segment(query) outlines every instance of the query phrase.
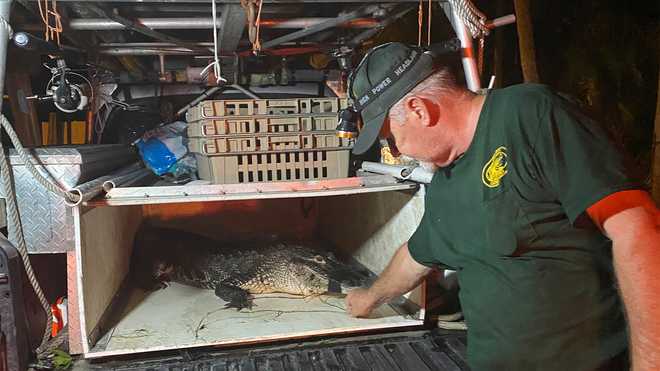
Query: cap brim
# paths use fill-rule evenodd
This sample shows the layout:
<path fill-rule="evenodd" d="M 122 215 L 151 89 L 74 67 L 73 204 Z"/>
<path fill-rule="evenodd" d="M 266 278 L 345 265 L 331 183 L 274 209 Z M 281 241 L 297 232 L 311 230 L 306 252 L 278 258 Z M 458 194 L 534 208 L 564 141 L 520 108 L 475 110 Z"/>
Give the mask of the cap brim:
<path fill-rule="evenodd" d="M 364 122 L 364 127 L 360 132 L 355 144 L 352 152 L 357 155 L 365 153 L 371 147 L 378 137 L 382 127 L 383 123 L 389 112 L 390 107 L 396 103 L 420 82 L 430 75 L 433 71 L 433 60 L 431 56 L 425 53 L 420 58 L 414 66 L 407 72 L 405 77 L 403 77 L 396 82 L 386 91 L 370 104 L 363 109 L 361 116 Z"/>
<path fill-rule="evenodd" d="M 359 155 L 364 153 L 370 149 L 373 144 L 377 139 L 381 130 L 385 119 L 389 111 L 385 111 L 370 119 L 364 122 L 364 125 L 357 138 L 354 146 L 352 150 L 353 154 Z"/>

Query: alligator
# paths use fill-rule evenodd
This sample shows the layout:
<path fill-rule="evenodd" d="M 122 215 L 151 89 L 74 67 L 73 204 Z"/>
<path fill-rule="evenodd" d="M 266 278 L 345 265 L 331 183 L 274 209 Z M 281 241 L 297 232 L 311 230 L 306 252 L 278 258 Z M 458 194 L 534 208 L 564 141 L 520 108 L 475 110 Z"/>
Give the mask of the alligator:
<path fill-rule="evenodd" d="M 337 259 L 333 253 L 297 244 L 277 243 L 253 243 L 249 245 L 229 246 L 224 243 L 195 234 L 171 229 L 157 228 L 142 228 L 136 236 L 131 263 L 132 274 L 138 286 L 150 290 L 167 287 L 168 282 L 172 281 L 196 287 L 215 290 L 216 296 L 225 301 L 227 307 L 239 309 L 252 308 L 252 294 L 272 293 L 277 292 L 307 296 L 345 292 L 348 288 L 361 286 L 369 276 L 369 272 L 363 269 L 358 269 Z"/>

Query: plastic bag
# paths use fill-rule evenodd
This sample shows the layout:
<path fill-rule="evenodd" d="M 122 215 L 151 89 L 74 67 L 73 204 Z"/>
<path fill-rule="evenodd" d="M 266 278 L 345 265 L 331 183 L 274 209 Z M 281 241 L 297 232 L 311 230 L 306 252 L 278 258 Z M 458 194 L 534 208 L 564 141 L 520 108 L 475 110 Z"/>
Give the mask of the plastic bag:
<path fill-rule="evenodd" d="M 161 126 L 147 132 L 139 139 L 135 143 L 144 162 L 156 175 L 162 176 L 169 173 L 176 178 L 187 176 L 193 179 L 196 171 L 196 163 L 192 155 L 188 153 L 187 142 L 185 135 L 187 124 L 181 121 L 177 121 L 172 123 Z"/>

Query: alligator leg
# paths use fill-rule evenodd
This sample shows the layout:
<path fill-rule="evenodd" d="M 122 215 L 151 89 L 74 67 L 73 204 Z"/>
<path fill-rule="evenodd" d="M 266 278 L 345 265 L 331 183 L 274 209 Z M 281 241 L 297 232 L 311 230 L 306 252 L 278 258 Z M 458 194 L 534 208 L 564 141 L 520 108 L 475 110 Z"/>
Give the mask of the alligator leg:
<path fill-rule="evenodd" d="M 224 306 L 227 308 L 235 308 L 239 311 L 244 308 L 252 309 L 252 302 L 249 293 L 239 287 L 223 283 L 219 283 L 215 289 L 215 294 L 221 299 L 228 303 Z"/>

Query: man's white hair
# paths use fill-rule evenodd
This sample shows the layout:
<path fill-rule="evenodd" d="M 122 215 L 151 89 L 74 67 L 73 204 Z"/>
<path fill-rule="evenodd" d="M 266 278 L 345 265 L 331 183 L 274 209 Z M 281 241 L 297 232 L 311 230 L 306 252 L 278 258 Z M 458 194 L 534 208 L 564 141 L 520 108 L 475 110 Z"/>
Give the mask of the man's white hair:
<path fill-rule="evenodd" d="M 411 96 L 421 94 L 442 97 L 453 92 L 458 88 L 454 77 L 448 69 L 444 68 L 436 71 L 422 81 L 390 108 L 389 113 L 389 119 L 403 125 L 406 119 L 405 112 L 404 101 Z"/>

